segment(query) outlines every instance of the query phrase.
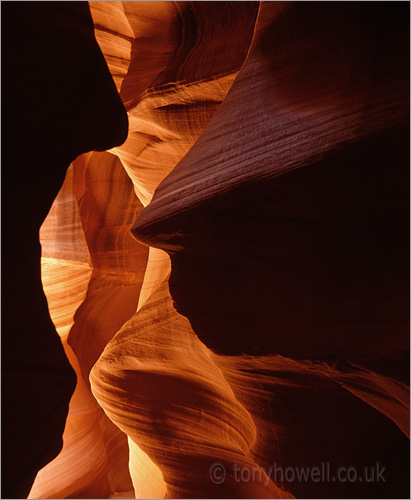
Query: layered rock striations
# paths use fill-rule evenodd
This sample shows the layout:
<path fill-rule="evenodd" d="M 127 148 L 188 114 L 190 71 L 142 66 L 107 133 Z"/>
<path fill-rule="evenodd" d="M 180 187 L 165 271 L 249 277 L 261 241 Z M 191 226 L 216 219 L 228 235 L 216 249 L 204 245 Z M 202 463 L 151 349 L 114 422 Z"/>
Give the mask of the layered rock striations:
<path fill-rule="evenodd" d="M 42 282 L 51 317 L 77 379 L 64 430 L 62 452 L 38 473 L 29 498 L 400 498 L 409 496 L 409 26 L 407 6 L 399 3 L 223 2 L 89 2 L 95 36 L 128 116 L 129 131 L 126 139 L 71 159 L 64 183 L 40 229 Z M 337 476 L 342 467 L 356 476 Z M 303 469 L 309 476 L 297 478 Z"/>

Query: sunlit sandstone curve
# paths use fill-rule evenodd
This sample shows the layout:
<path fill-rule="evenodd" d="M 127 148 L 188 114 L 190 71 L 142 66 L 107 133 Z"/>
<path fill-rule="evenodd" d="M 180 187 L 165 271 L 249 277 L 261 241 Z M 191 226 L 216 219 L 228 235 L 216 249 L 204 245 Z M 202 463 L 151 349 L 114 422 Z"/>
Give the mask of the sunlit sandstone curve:
<path fill-rule="evenodd" d="M 367 498 L 402 497 L 409 494 L 409 354 L 407 285 L 409 85 L 406 25 L 399 5 L 268 2 L 89 2 L 98 42 L 129 117 L 128 140 L 108 151 L 82 154 L 71 164 L 62 188 L 41 229 L 43 283 L 51 316 L 79 380 L 67 419 L 62 453 L 38 474 L 29 498 Z M 273 464 L 283 468 L 316 467 L 325 461 L 334 470 L 343 465 L 361 469 L 380 463 L 387 469 L 384 483 L 295 481 L 269 474 Z M 221 482 L 211 475 L 215 463 L 223 467 L 225 475 Z M 254 472 L 248 480 L 238 480 L 237 469 Z"/>

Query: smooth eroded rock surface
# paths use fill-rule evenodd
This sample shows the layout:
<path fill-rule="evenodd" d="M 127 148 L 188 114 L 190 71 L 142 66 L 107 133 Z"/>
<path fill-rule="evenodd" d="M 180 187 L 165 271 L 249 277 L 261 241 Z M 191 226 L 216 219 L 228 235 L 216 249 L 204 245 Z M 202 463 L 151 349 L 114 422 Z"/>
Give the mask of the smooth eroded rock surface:
<path fill-rule="evenodd" d="M 400 498 L 409 497 L 409 8 L 403 3 L 346 2 L 89 2 L 95 36 L 128 117 L 128 134 L 125 140 L 75 152 L 61 189 L 40 229 L 42 282 L 51 317 L 78 380 L 65 425 L 62 452 L 38 473 L 29 498 Z M 33 333 L 33 352 L 42 351 Z M 52 412 L 54 408 L 42 402 L 42 412 Z M 101 113 L 106 101 L 97 95 Z M 351 470 L 350 480 L 339 472 Z"/>

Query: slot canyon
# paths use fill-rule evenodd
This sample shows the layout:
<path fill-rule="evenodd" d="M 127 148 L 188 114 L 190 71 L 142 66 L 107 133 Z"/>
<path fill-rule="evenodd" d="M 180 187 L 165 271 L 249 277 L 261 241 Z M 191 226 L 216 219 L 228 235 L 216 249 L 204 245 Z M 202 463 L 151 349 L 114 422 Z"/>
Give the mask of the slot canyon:
<path fill-rule="evenodd" d="M 410 498 L 409 330 L 410 94 L 410 2 L 282 2 L 146 1 L 34 2 L 6 1 L 2 8 L 2 498 L 319 498 Z"/>

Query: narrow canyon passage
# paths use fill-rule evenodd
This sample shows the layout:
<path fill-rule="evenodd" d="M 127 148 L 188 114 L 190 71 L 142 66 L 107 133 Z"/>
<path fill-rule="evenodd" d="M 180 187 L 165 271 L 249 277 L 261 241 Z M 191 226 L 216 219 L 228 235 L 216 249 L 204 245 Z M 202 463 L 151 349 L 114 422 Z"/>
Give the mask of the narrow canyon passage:
<path fill-rule="evenodd" d="M 3 276 L 2 350 L 3 397 L 2 496 L 9 498 L 401 498 L 409 497 L 409 4 L 402 2 L 90 2 L 8 2 L 2 4 L 3 132 L 2 262 Z"/>

